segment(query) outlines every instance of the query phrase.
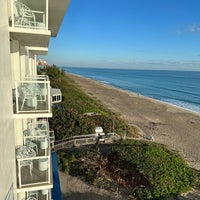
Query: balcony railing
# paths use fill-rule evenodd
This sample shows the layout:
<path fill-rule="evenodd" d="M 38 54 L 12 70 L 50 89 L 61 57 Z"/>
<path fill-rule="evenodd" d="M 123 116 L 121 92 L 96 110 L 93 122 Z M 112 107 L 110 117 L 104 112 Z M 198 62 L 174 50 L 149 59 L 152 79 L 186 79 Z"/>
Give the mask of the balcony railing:
<path fill-rule="evenodd" d="M 47 189 L 43 189 L 43 190 L 26 191 L 24 195 L 24 193 L 23 191 L 21 195 L 18 193 L 19 194 L 17 199 L 20 200 L 49 200 L 53 199 L 51 197 L 51 190 Z"/>
<path fill-rule="evenodd" d="M 33 127 L 35 128 L 28 129 L 23 132 L 23 145 L 21 146 L 16 147 L 16 154 L 18 187 L 20 188 L 24 186 L 33 186 L 39 184 L 50 184 L 51 165 L 50 152 L 50 143 L 49 138 L 48 121 L 47 123 L 41 122 L 43 123 L 37 123 L 38 126 Z"/>
<path fill-rule="evenodd" d="M 35 121 L 28 122 L 27 125 L 27 130 L 39 129 L 41 131 L 49 131 L 49 124 L 47 119 L 45 118 L 41 118 L 43 119 L 39 119 L 39 120 L 35 122 Z"/>
<path fill-rule="evenodd" d="M 38 76 L 34 77 L 26 77 L 24 81 L 17 81 L 15 84 L 15 92 L 14 103 L 16 103 L 16 108 L 14 108 L 14 113 L 37 113 L 41 112 L 46 113 L 50 113 L 51 111 L 50 87 L 50 81 L 49 81 L 47 76 Z"/>
<path fill-rule="evenodd" d="M 50 156 L 42 156 L 38 157 L 32 157 L 24 159 L 25 158 L 17 159 L 17 168 L 18 180 L 18 184 L 19 188 L 23 187 L 24 186 L 32 186 L 40 184 L 50 184 Z"/>
<path fill-rule="evenodd" d="M 10 25 L 10 26 L 15 27 L 25 28 L 38 29 L 48 29 L 48 25 L 47 7 L 47 0 L 36 0 L 32 1 L 28 0 L 13 0 L 11 6 L 11 15 L 9 19 Z"/>

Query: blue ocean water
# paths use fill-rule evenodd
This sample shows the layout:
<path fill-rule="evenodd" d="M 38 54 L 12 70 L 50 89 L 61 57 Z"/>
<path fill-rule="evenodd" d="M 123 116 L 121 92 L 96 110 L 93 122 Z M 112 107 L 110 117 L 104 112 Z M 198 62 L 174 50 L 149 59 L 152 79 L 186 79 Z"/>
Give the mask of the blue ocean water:
<path fill-rule="evenodd" d="M 171 104 L 175 105 L 194 112 L 200 113 L 200 71 L 176 71 L 154 70 L 143 70 L 121 69 L 113 69 L 91 68 L 78 68 L 62 67 L 65 71 L 71 73 L 79 75 L 117 87 L 122 89 L 140 94 L 149 97 Z"/>

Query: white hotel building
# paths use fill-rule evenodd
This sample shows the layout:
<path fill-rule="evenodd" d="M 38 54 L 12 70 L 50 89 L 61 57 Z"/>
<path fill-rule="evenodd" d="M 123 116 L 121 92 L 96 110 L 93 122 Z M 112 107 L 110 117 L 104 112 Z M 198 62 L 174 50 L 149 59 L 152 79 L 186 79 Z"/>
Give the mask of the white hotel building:
<path fill-rule="evenodd" d="M 48 118 L 52 117 L 52 113 L 51 109 L 52 101 L 50 89 L 50 82 L 47 76 L 37 76 L 36 55 L 43 55 L 47 54 L 50 37 L 56 37 L 70 0 L 0 0 L 0 97 L 1 101 L 0 106 L 0 194 L 0 200 L 52 200 L 51 191 L 53 185 L 50 140 L 50 136 L 48 122 Z"/>

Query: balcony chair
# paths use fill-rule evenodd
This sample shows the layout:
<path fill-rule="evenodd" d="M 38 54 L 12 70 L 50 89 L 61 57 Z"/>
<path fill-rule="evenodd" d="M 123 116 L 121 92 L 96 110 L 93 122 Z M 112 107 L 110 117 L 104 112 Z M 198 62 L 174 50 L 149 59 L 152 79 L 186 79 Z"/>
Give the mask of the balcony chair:
<path fill-rule="evenodd" d="M 37 107 L 37 98 L 39 95 L 41 103 L 42 101 L 42 93 L 38 85 L 36 84 L 25 84 L 23 85 L 18 87 L 19 98 L 21 99 L 22 103 L 20 110 L 22 110 L 24 106 L 26 100 L 27 101 L 29 100 L 29 104 L 28 101 L 27 104 L 30 107 L 34 107 L 36 111 Z"/>
<path fill-rule="evenodd" d="M 34 197 L 29 197 L 25 200 L 39 200 Z"/>
<path fill-rule="evenodd" d="M 35 27 L 36 25 L 36 20 L 35 16 L 34 11 L 33 11 L 24 4 L 20 2 L 16 1 L 14 3 L 14 23 L 16 26 L 27 27 Z"/>
<path fill-rule="evenodd" d="M 28 139 L 25 141 L 25 145 L 29 147 L 34 149 L 34 147 L 37 155 L 38 153 L 38 148 L 37 144 Z"/>
<path fill-rule="evenodd" d="M 44 131 L 48 129 L 48 126 L 46 122 L 42 123 L 41 123 L 37 125 L 37 128 L 40 130 Z"/>
<path fill-rule="evenodd" d="M 21 170 L 21 167 L 25 166 L 29 166 L 30 175 L 32 176 L 33 162 L 33 160 L 32 159 L 26 160 L 26 158 L 36 157 L 34 156 L 36 156 L 36 152 L 31 147 L 25 146 L 19 146 L 17 147 L 16 148 L 16 158 L 18 162 L 19 164 L 19 170 Z M 23 160 L 18 160 L 19 159 L 25 159 Z"/>
<path fill-rule="evenodd" d="M 25 166 L 29 166 L 29 171 L 31 176 L 32 176 L 33 162 L 33 160 L 22 160 L 24 161 L 20 161 L 20 169 L 21 171 L 21 167 Z"/>
<path fill-rule="evenodd" d="M 38 191 L 29 191 L 27 194 L 27 198 L 30 199 L 34 200 L 33 199 L 35 200 L 36 198 L 38 200 Z"/>

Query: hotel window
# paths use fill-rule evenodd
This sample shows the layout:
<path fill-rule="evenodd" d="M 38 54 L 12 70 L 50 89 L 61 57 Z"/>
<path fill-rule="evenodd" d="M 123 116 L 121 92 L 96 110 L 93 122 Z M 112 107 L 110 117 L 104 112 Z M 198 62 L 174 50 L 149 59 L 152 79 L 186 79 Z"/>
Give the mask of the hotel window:
<path fill-rule="evenodd" d="M 61 99 L 60 95 L 57 96 L 57 101 L 60 101 Z"/>
<path fill-rule="evenodd" d="M 52 102 L 55 102 L 56 100 L 56 96 L 52 96 Z"/>

